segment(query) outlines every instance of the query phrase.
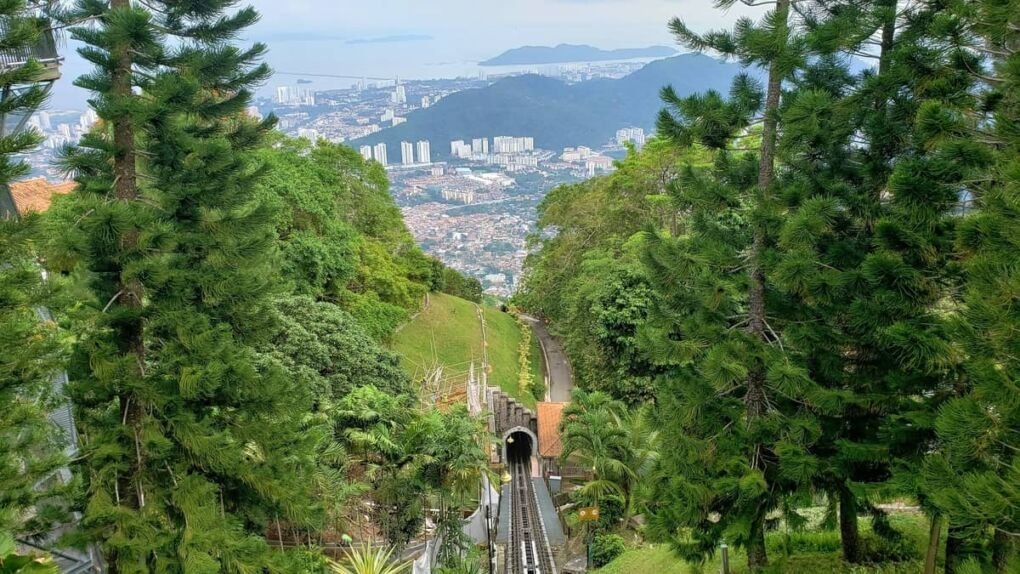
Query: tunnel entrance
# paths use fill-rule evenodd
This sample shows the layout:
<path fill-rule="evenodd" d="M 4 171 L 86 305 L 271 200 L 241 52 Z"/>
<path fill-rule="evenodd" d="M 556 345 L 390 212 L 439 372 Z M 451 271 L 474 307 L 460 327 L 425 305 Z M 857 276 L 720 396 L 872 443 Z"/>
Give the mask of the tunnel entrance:
<path fill-rule="evenodd" d="M 530 459 L 534 453 L 535 446 L 531 434 L 522 430 L 518 430 L 510 432 L 505 441 L 505 449 L 507 462 L 511 463 L 523 461 Z"/>

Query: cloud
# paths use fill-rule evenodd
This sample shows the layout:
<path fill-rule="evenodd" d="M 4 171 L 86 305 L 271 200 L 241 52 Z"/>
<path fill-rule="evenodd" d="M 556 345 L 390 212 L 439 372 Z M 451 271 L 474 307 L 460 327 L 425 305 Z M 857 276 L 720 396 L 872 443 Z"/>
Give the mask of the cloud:
<path fill-rule="evenodd" d="M 422 34 L 403 34 L 401 35 L 394 35 L 378 37 L 364 38 L 357 38 L 346 41 L 346 44 L 366 44 L 397 43 L 427 41 L 435 39 L 431 36 Z"/>

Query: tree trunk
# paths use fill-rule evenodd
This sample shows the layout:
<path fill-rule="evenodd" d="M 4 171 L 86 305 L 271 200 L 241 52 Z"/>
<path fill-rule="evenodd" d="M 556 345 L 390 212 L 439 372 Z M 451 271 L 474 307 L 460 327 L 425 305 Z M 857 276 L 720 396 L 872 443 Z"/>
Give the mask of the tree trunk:
<path fill-rule="evenodd" d="M 852 492 L 844 486 L 839 489 L 839 518 L 841 542 L 844 560 L 852 564 L 859 564 L 862 559 L 861 553 L 858 520 L 858 507 L 856 499 Z"/>
<path fill-rule="evenodd" d="M 941 515 L 933 515 L 931 518 L 929 534 L 929 538 L 923 574 L 935 574 L 936 570 L 936 562 L 940 540 L 942 525 L 942 519 Z"/>
<path fill-rule="evenodd" d="M 1007 574 L 1007 570 L 1013 547 L 1013 541 L 1008 535 L 1000 530 L 996 530 L 993 536 L 992 547 L 992 560 L 996 574 Z"/>
<path fill-rule="evenodd" d="M 946 543 L 945 566 L 945 574 L 956 574 L 960 565 L 963 552 L 964 540 L 962 533 L 959 528 L 954 527 L 951 522 L 948 530 Z"/>
<path fill-rule="evenodd" d="M 121 422 L 130 428 L 130 449 L 134 454 L 128 462 L 128 468 L 119 478 L 119 503 L 130 508 L 142 508 L 145 504 L 144 488 L 141 479 L 143 460 L 140 433 L 144 413 L 143 406 L 131 391 L 126 391 L 119 396 Z M 130 315 L 119 320 L 117 327 L 118 344 L 121 352 L 134 358 L 134 375 L 140 380 L 144 375 L 145 354 L 144 335 L 141 317 L 142 307 L 142 288 L 138 281 L 124 278 L 122 268 L 117 304 L 132 311 Z M 131 202 L 137 199 L 136 149 L 134 120 L 120 111 L 112 120 L 114 148 L 113 152 L 114 196 L 118 201 Z M 133 97 L 132 82 L 133 55 L 130 40 L 120 39 L 111 49 L 112 63 L 110 93 L 113 100 L 122 106 Z M 138 230 L 133 228 L 126 231 L 119 240 L 122 253 L 135 250 L 138 242 Z M 110 0 L 110 13 L 131 9 L 131 0 Z"/>
<path fill-rule="evenodd" d="M 883 0 L 881 7 L 888 10 L 888 13 L 884 15 L 884 19 L 880 41 L 879 64 L 879 74 L 882 75 L 888 71 L 889 59 L 895 41 L 896 25 L 896 15 L 898 7 L 898 0 Z"/>
<path fill-rule="evenodd" d="M 759 194 L 765 202 L 774 181 L 778 120 L 783 72 L 778 63 L 774 61 L 770 63 L 758 179 Z M 765 296 L 766 278 L 762 260 L 768 243 L 768 229 L 759 222 L 754 228 L 752 248 L 749 259 L 750 291 L 749 296 L 749 332 L 763 341 L 767 339 L 767 330 Z M 749 370 L 746 393 L 744 398 L 748 427 L 752 425 L 754 420 L 764 415 L 768 404 L 765 385 L 766 366 L 759 358 Z M 747 551 L 749 569 L 754 573 L 768 564 L 764 533 L 765 512 L 758 512 L 753 518 Z M 765 445 L 755 444 L 752 449 L 750 465 L 765 473 L 766 463 L 763 453 Z M 785 27 L 789 16 L 790 0 L 779 0 L 776 8 L 777 18 Z"/>
<path fill-rule="evenodd" d="M 755 517 L 746 550 L 747 551 L 748 567 L 749 571 L 753 573 L 760 572 L 768 565 L 768 558 L 765 539 L 764 522 L 764 513 L 759 517 Z"/>

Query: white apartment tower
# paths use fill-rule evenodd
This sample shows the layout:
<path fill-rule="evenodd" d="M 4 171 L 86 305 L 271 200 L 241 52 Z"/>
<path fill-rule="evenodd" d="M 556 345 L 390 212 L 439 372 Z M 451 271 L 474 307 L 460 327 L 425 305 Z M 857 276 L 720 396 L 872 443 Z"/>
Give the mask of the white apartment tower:
<path fill-rule="evenodd" d="M 291 100 L 291 91 L 290 87 L 286 86 L 279 86 L 276 90 L 276 97 L 277 103 L 282 104 L 289 104 Z"/>
<path fill-rule="evenodd" d="M 360 153 L 364 160 L 370 160 L 373 158 L 373 154 L 372 147 L 367 145 L 360 146 Z"/>
<path fill-rule="evenodd" d="M 410 165 L 414 163 L 414 145 L 410 142 L 403 141 L 405 142 L 401 142 L 401 161 L 402 165 Z"/>
<path fill-rule="evenodd" d="M 391 96 L 391 101 L 395 104 L 399 105 L 406 104 L 407 100 L 406 88 L 402 85 L 397 85 L 394 91 Z"/>
<path fill-rule="evenodd" d="M 431 160 L 430 143 L 428 140 L 425 140 L 417 142 L 418 161 L 422 164 L 431 164 Z"/>
<path fill-rule="evenodd" d="M 385 143 L 378 143 L 373 147 L 375 161 L 384 166 L 388 165 L 387 156 L 387 147 Z"/>

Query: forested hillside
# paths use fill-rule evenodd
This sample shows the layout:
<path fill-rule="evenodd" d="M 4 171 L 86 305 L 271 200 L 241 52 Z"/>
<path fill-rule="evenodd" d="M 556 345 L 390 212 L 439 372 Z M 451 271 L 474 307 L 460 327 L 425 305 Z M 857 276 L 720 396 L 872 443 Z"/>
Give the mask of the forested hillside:
<path fill-rule="evenodd" d="M 767 71 L 764 81 L 739 75 L 726 93 L 707 90 L 693 96 L 663 89 L 657 140 L 621 161 L 617 173 L 553 191 L 544 201 L 518 304 L 547 317 L 564 340 L 582 388 L 564 425 L 564 460 L 593 465 L 589 479 L 575 493 L 577 503 L 603 506 L 603 519 L 594 529 L 598 565 L 627 552 L 605 571 L 698 571 L 696 564 L 718 569 L 721 543 L 751 572 L 1012 572 L 1017 570 L 1018 463 L 1016 252 L 1020 216 L 1017 207 L 1018 52 L 1015 2 L 837 4 L 807 8 L 780 0 L 759 20 L 742 20 L 731 30 L 695 31 L 679 18 L 669 25 L 681 46 L 728 56 Z M 620 536 L 666 545 L 630 550 Z M 856 70 L 849 56 L 865 53 L 875 66 Z M 634 529 L 627 516 L 642 513 L 644 528 Z"/>
<path fill-rule="evenodd" d="M 306 141 L 279 138 L 258 152 L 267 173 L 258 188 L 272 208 L 279 238 L 283 276 L 294 291 L 336 304 L 353 314 L 374 338 L 384 338 L 423 305 L 425 294 L 441 284 L 443 267 L 419 249 L 404 224 L 399 210 L 389 193 L 387 176 L 379 164 L 365 161 L 349 147 L 324 143 L 313 145 Z"/>
<path fill-rule="evenodd" d="M 660 106 L 658 92 L 663 86 L 672 85 L 678 93 L 686 95 L 702 89 L 725 90 L 741 67 L 698 54 L 686 54 L 656 61 L 621 79 L 599 79 L 573 84 L 537 75 L 516 76 L 502 79 L 485 88 L 463 91 L 445 98 L 433 106 L 409 114 L 405 123 L 354 141 L 355 146 L 385 142 L 393 155 L 403 141 L 431 140 L 434 158 L 447 158 L 450 153 L 449 141 L 504 135 L 534 136 L 537 148 L 555 150 L 582 145 L 598 147 L 613 139 L 618 129 L 630 126 L 652 129 Z"/>
<path fill-rule="evenodd" d="M 61 158 L 76 187 L 46 210 L 0 226 L 0 315 L 4 319 L 0 392 L 0 571 L 55 573 L 53 559 L 35 549 L 91 548 L 111 572 L 327 572 L 345 567 L 330 558 L 357 559 L 337 550 L 344 540 L 403 548 L 422 534 L 428 508 L 434 524 L 455 530 L 485 468 L 487 436 L 461 406 L 442 412 L 424 407 L 411 380 L 381 343 L 423 305 L 427 292 L 446 289 L 477 298 L 481 288 L 427 256 L 414 244 L 389 193 L 385 172 L 347 147 L 290 140 L 274 132 L 275 117 L 257 120 L 246 114 L 254 88 L 268 77 L 263 45 L 241 46 L 232 43 L 259 15 L 231 2 L 83 2 L 47 17 L 65 20 L 94 70 L 76 82 L 92 92 L 99 123 Z M 1 6 L 3 50 L 32 45 L 47 21 L 18 0 Z M 0 178 L 4 186 L 27 169 L 14 155 L 38 143 L 33 131 L 2 135 Z M 37 85 L 4 105 L 21 114 L 36 108 L 46 95 Z M 30 83 L 39 73 L 37 61 L 3 72 L 5 83 Z M 451 550 L 443 562 L 453 566 L 466 556 Z M 61 435 L 48 419 L 56 416 L 70 433 Z"/>

